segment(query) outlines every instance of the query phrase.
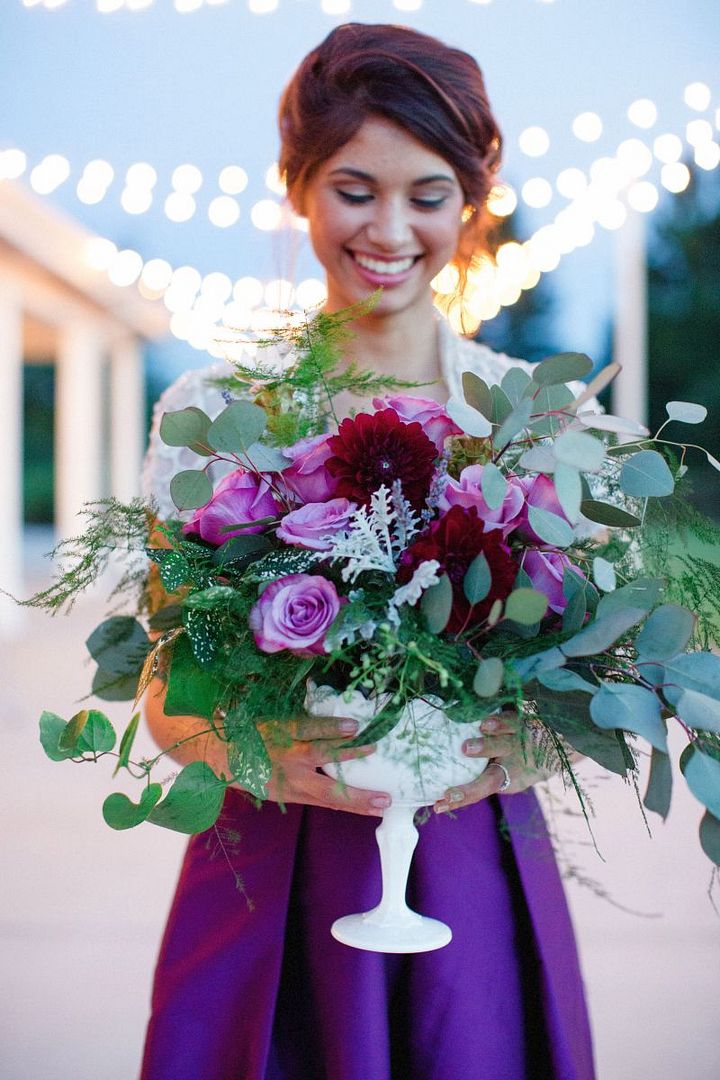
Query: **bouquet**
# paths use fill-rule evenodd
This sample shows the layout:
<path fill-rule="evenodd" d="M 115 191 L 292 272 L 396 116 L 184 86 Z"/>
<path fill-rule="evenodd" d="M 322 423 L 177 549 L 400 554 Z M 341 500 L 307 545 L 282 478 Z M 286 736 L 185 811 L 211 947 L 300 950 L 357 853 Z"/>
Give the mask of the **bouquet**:
<path fill-rule="evenodd" d="M 136 714 L 119 740 L 103 712 L 85 708 L 68 721 L 48 711 L 40 718 L 41 743 L 52 760 L 116 757 L 118 766 L 143 782 L 137 803 L 118 791 L 105 800 L 103 814 L 110 827 L 124 829 L 146 821 L 190 833 L 205 830 L 216 820 L 230 782 L 262 799 L 270 776 L 269 739 L 289 739 L 289 720 L 303 710 L 308 685 L 318 684 L 372 703 L 366 725 L 350 746 L 382 741 L 418 699 L 441 707 L 450 721 L 463 725 L 506 705 L 519 712 L 523 744 L 530 759 L 561 771 L 585 803 L 571 761 L 574 750 L 636 784 L 639 755 L 649 752 L 653 760 L 643 806 L 664 816 L 668 813 L 674 768 L 668 755 L 667 724 L 678 724 L 687 738 L 679 769 L 704 809 L 699 840 L 710 861 L 720 865 L 720 658 L 709 651 L 720 630 L 720 569 L 704 552 L 720 535 L 682 496 L 692 455 L 703 454 L 717 470 L 720 463 L 701 447 L 667 439 L 664 427 L 701 423 L 707 412 L 700 404 L 670 402 L 666 423 L 653 435 L 636 423 L 599 411 L 592 397 L 608 375 L 582 386 L 593 365 L 584 354 L 559 354 L 534 366 L 513 366 L 496 386 L 466 371 L 462 397 L 444 405 L 405 393 L 410 385 L 339 364 L 340 349 L 354 310 L 279 331 L 286 360 L 282 371 L 258 361 L 237 368 L 224 390 L 226 405 L 214 419 L 194 405 L 163 416 L 159 437 L 195 452 L 198 467 L 175 474 L 170 485 L 178 519 L 159 522 L 151 505 L 108 502 L 87 506 L 88 531 L 59 546 L 67 560 L 51 587 L 28 602 L 56 611 L 96 577 L 113 552 L 122 547 L 124 573 L 116 592 L 134 594 L 132 614 L 112 614 L 86 643 L 97 667 L 91 692 L 102 699 L 138 701 L 156 673 L 167 681 L 165 712 L 199 716 L 227 747 L 230 775 L 217 775 L 201 760 L 188 764 L 165 789 L 153 776 L 160 758 L 133 760 Z M 346 389 L 373 399 L 373 406 L 333 426 L 333 397 Z M 213 485 L 209 467 L 218 461 L 226 471 Z"/>

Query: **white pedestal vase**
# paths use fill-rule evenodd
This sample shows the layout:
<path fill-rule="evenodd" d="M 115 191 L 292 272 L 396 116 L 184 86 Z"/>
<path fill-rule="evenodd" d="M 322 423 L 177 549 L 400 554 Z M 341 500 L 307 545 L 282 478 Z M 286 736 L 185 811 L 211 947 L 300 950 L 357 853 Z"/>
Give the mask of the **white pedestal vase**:
<path fill-rule="evenodd" d="M 438 699 L 414 699 L 407 705 L 396 727 L 379 741 L 372 755 L 323 766 L 325 772 L 348 786 L 388 792 L 393 800 L 376 832 L 382 871 L 382 896 L 378 905 L 368 912 L 343 916 L 332 925 L 331 932 L 336 939 L 351 946 L 377 952 L 406 953 L 430 951 L 447 945 L 452 938 L 452 930 L 442 922 L 418 914 L 408 907 L 405 896 L 410 864 L 419 836 L 413 820 L 416 811 L 442 797 L 449 787 L 470 782 L 482 773 L 488 759 L 467 757 L 462 751 L 462 742 L 478 734 L 478 723 L 456 724 L 445 714 Z M 363 730 L 380 710 L 383 700 L 367 699 L 357 691 L 349 699 L 329 687 L 309 684 L 305 707 L 311 714 L 350 717 L 358 720 Z"/>

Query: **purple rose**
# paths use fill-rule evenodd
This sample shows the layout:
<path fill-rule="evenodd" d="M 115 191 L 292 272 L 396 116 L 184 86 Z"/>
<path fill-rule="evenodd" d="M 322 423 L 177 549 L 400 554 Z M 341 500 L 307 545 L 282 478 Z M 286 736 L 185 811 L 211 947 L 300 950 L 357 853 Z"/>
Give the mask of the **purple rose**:
<path fill-rule="evenodd" d="M 442 452 L 445 440 L 450 435 L 459 435 L 463 432 L 448 415 L 443 406 L 434 400 L 400 394 L 395 396 L 373 399 L 373 407 L 377 410 L 389 408 L 394 410 L 404 423 L 416 422 L 420 423 L 426 436 L 435 444 L 438 452 Z"/>
<path fill-rule="evenodd" d="M 563 592 L 563 581 L 565 569 L 569 568 L 581 578 L 585 577 L 564 553 L 553 551 L 527 550 L 523 558 L 522 567 L 529 577 L 535 589 L 547 596 L 550 609 L 561 615 L 565 609 L 567 602 Z"/>
<path fill-rule="evenodd" d="M 276 532 L 277 537 L 286 543 L 321 551 L 330 550 L 330 537 L 346 529 L 353 514 L 357 508 L 355 503 L 343 498 L 336 498 L 323 503 L 307 503 L 302 507 L 287 514 Z"/>
<path fill-rule="evenodd" d="M 333 455 L 327 444 L 331 435 L 321 435 L 301 439 L 292 446 L 283 449 L 282 453 L 293 462 L 282 474 L 282 481 L 292 495 L 304 503 L 313 502 L 324 502 L 334 497 L 338 482 L 326 469 L 325 462 Z"/>
<path fill-rule="evenodd" d="M 211 499 L 206 505 L 196 510 L 194 516 L 183 528 L 184 534 L 197 533 L 206 542 L 219 546 L 231 537 L 261 531 L 263 526 L 251 526 L 247 528 L 224 531 L 225 527 L 250 522 L 269 517 L 277 517 L 281 511 L 281 507 L 274 497 L 266 479 L 244 469 L 236 469 L 219 482 Z"/>
<path fill-rule="evenodd" d="M 472 465 L 463 469 L 458 480 L 449 478 L 439 500 L 438 507 L 441 513 L 445 513 L 453 506 L 457 505 L 467 508 L 476 507 L 480 519 L 484 522 L 486 530 L 501 529 L 504 539 L 520 523 L 525 501 L 525 494 L 519 478 L 511 474 L 507 478 L 508 482 L 504 498 L 500 506 L 494 509 L 489 508 L 482 494 L 481 483 L 483 465 Z"/>
<path fill-rule="evenodd" d="M 249 621 L 258 648 L 267 653 L 272 653 L 287 649 L 296 655 L 306 656 L 324 653 L 324 637 L 339 612 L 341 603 L 333 583 L 320 575 L 292 574 L 278 579 L 267 586 L 250 612 Z"/>
<path fill-rule="evenodd" d="M 544 542 L 529 525 L 528 509 L 531 507 L 547 510 L 569 523 L 568 519 L 563 510 L 557 496 L 552 478 L 543 474 L 532 477 L 523 477 L 519 482 L 525 492 L 526 503 L 517 526 L 527 537 L 536 542 L 540 543 Z"/>

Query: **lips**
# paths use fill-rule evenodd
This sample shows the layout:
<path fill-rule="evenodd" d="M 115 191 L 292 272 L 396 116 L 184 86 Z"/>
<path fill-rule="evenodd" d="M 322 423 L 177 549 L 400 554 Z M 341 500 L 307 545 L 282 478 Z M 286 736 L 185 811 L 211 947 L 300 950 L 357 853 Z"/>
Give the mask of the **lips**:
<path fill-rule="evenodd" d="M 347 249 L 360 275 L 372 284 L 385 285 L 404 282 L 410 275 L 415 265 L 422 256 L 418 255 L 411 255 L 389 259 Z"/>

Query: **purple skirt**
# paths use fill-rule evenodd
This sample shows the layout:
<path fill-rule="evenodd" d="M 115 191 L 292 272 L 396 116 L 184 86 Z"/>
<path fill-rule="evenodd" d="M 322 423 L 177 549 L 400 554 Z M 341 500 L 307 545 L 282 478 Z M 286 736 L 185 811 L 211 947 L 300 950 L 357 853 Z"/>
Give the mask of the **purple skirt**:
<path fill-rule="evenodd" d="M 379 860 L 374 834 L 378 819 L 293 804 L 283 814 L 274 803 L 256 809 L 241 793 L 229 790 L 219 828 L 191 839 L 161 948 L 141 1080 L 482 1080 L 593 1080 L 590 1033 L 574 939 L 562 886 L 537 800 L 531 791 L 487 800 L 460 811 L 454 819 L 434 815 L 422 826 L 412 865 L 408 899 L 418 911 L 449 923 L 453 942 L 436 952 L 392 957 L 348 948 L 330 937 L 330 924 L 339 916 L 374 907 L 380 896 Z"/>

